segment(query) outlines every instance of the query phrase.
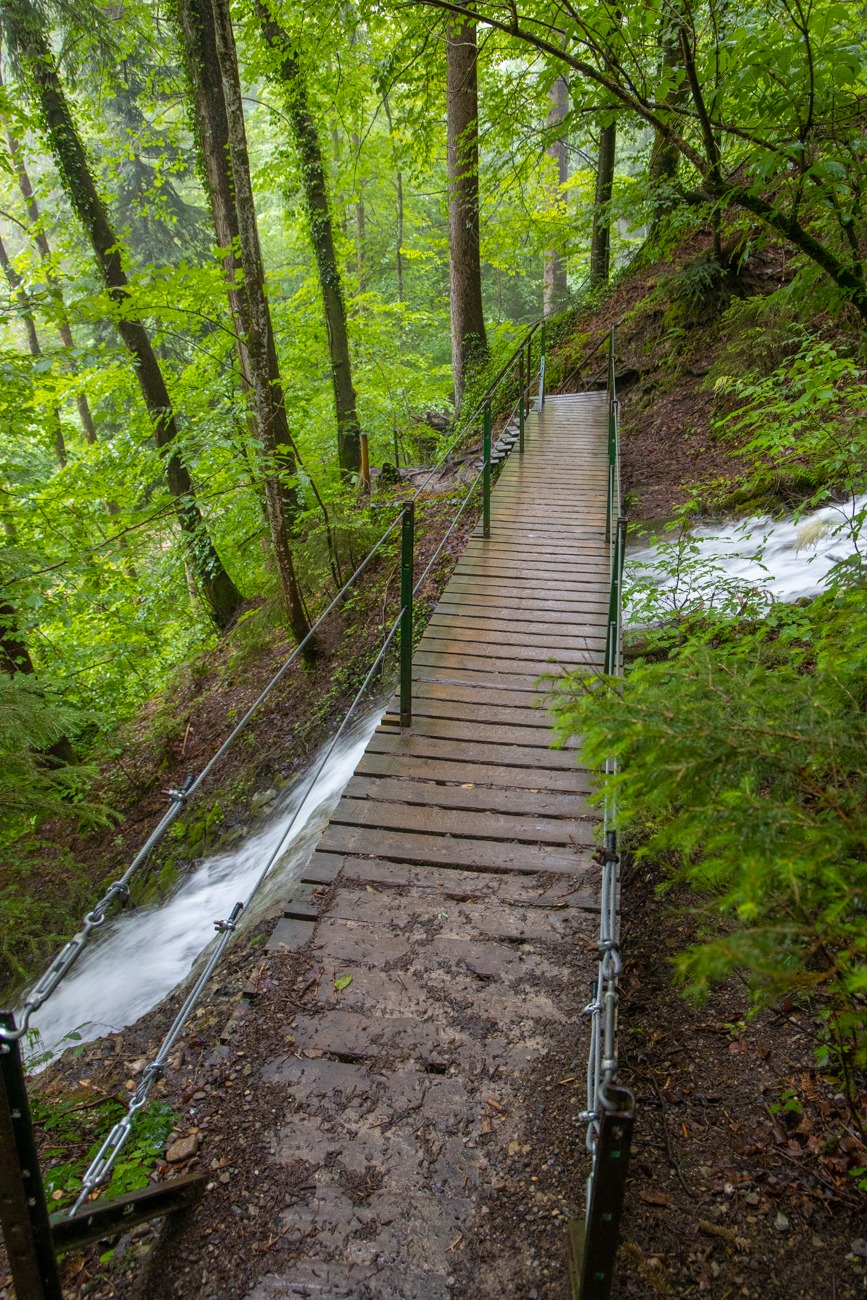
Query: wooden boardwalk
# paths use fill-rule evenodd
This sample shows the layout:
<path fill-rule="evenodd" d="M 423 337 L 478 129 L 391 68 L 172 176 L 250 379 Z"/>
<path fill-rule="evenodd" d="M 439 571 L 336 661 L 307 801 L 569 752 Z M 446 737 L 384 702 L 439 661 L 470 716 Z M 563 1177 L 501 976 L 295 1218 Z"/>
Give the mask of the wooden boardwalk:
<path fill-rule="evenodd" d="M 573 749 L 553 750 L 540 676 L 563 667 L 602 665 L 609 589 L 606 523 L 608 398 L 606 393 L 551 398 L 527 423 L 526 451 L 508 458 L 492 494 L 490 538 L 473 533 L 414 656 L 413 726 L 402 733 L 392 712 L 374 734 L 269 945 L 269 952 L 302 951 L 319 979 L 315 1002 L 291 1024 L 294 1055 L 265 1065 L 263 1079 L 285 1090 L 286 1113 L 272 1141 L 275 1164 L 309 1164 L 305 1187 L 273 1227 L 288 1255 L 252 1293 L 256 1300 L 285 1295 L 443 1300 L 452 1295 L 464 1248 L 479 1250 L 496 1226 L 498 1201 L 509 1188 L 515 1158 L 532 1143 L 535 1118 L 521 1108 L 521 1092 L 546 1067 L 582 1076 L 585 1029 L 579 1018 L 592 979 L 597 870 L 590 857 L 596 814 L 587 808 L 588 778 Z M 526 1218 L 528 1230 L 498 1249 L 478 1296 L 523 1297 L 538 1278 L 532 1263 L 531 1223 L 578 1213 L 578 1179 L 573 1204 L 537 1183 Z M 336 991 L 334 979 L 349 973 L 352 982 Z"/>

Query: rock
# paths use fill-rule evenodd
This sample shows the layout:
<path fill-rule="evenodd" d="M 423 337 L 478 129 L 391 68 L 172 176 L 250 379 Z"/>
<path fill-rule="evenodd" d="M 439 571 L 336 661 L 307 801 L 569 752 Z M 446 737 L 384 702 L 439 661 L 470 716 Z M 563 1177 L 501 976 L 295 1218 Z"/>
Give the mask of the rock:
<path fill-rule="evenodd" d="M 774 1226 L 777 1231 L 781 1233 L 787 1232 L 790 1228 L 790 1224 L 788 1219 L 782 1212 L 778 1212 L 774 1221 Z"/>
<path fill-rule="evenodd" d="M 853 1255 L 863 1258 L 867 1258 L 867 1240 L 863 1239 L 856 1239 L 851 1244 L 851 1251 Z"/>
<path fill-rule="evenodd" d="M 758 1193 L 754 1192 L 748 1192 L 744 1198 L 746 1203 L 751 1206 L 758 1206 L 760 1201 L 760 1197 Z"/>
<path fill-rule="evenodd" d="M 196 1154 L 199 1148 L 199 1135 L 190 1135 L 173 1142 L 166 1150 L 166 1160 L 170 1163 L 178 1163 L 186 1160 Z"/>
<path fill-rule="evenodd" d="M 276 791 L 273 787 L 263 792 L 257 792 L 252 796 L 251 805 L 251 811 L 255 812 L 262 808 L 276 798 Z"/>

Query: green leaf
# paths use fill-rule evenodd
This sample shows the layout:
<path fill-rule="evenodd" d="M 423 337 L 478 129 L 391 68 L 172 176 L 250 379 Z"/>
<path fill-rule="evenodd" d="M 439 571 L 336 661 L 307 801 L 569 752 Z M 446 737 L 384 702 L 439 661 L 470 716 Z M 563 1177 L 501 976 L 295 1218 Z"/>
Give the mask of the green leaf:
<path fill-rule="evenodd" d="M 340 976 L 334 980 L 334 987 L 336 991 L 341 991 L 347 987 L 352 981 L 353 977 L 351 973 Z"/>

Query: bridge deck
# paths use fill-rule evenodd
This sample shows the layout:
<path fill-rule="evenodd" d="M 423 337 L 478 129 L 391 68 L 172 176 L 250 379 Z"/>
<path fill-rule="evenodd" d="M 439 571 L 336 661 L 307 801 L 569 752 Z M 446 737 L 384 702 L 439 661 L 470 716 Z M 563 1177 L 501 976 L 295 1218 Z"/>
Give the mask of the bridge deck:
<path fill-rule="evenodd" d="M 303 877 L 307 883 L 271 936 L 270 952 L 303 949 L 319 979 L 314 1000 L 292 1025 L 295 1055 L 267 1065 L 263 1077 L 286 1089 L 286 1113 L 273 1148 L 276 1165 L 308 1161 L 310 1174 L 274 1229 L 292 1256 L 252 1293 L 256 1300 L 282 1295 L 444 1298 L 450 1295 L 469 1243 L 474 1259 L 497 1224 L 497 1200 L 510 1185 L 510 1164 L 533 1146 L 536 1118 L 523 1111 L 520 1094 L 547 1069 L 554 1088 L 564 1074 L 582 1076 L 579 1015 L 589 992 L 596 904 L 591 844 L 596 816 L 585 803 L 590 785 L 573 749 L 553 750 L 540 675 L 576 664 L 602 664 L 609 582 L 605 529 L 607 477 L 607 394 L 549 398 L 543 413 L 528 419 L 525 454 L 512 453 L 493 491 L 490 539 L 475 530 L 414 656 L 413 726 L 403 734 L 388 713 L 373 737 Z M 539 1279 L 529 1266 L 530 1235 L 511 1232 L 483 1268 L 491 1295 L 518 1296 Z M 539 1180 L 527 1214 L 570 1218 L 578 1208 Z M 338 992 L 333 980 L 349 973 L 353 980 Z M 569 1137 L 558 1137 L 563 1162 Z M 584 1107 L 576 1093 L 571 1114 Z"/>

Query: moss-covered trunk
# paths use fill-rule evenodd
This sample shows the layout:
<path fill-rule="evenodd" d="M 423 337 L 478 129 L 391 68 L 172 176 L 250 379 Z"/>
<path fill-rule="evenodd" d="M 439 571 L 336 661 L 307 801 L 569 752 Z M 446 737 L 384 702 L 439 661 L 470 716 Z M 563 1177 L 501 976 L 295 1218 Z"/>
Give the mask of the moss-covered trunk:
<path fill-rule="evenodd" d="M 29 0 L 19 0 L 2 8 L 8 40 L 29 74 L 42 126 L 57 166 L 75 210 L 86 231 L 111 299 L 121 308 L 115 326 L 134 360 L 135 371 L 164 463 L 167 482 L 195 573 L 217 627 L 227 627 L 242 599 L 211 540 L 198 507 L 190 474 L 174 446 L 177 435 L 177 424 L 165 380 L 147 332 L 141 321 L 123 314 L 128 308 L 129 290 L 118 241 L 97 188 L 82 141 L 74 123 L 39 13 Z"/>

